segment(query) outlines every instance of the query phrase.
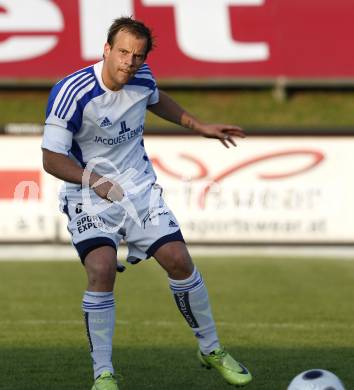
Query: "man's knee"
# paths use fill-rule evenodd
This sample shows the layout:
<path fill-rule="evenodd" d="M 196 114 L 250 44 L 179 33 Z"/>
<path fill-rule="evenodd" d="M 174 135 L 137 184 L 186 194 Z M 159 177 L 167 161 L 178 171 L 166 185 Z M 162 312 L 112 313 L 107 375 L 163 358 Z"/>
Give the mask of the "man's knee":
<path fill-rule="evenodd" d="M 181 273 L 185 275 L 185 277 L 187 277 L 192 273 L 193 269 L 193 265 L 190 257 L 188 253 L 185 253 L 181 251 L 177 252 L 172 253 L 170 264 L 171 264 L 171 272 L 175 274 L 177 273 Z"/>
<path fill-rule="evenodd" d="M 88 271 L 90 275 L 91 275 L 98 279 L 108 279 L 112 277 L 112 273 L 114 275 L 113 271 L 115 271 L 115 270 L 112 266 L 111 261 L 106 261 L 103 259 L 98 259 L 92 263 Z"/>
<path fill-rule="evenodd" d="M 107 250 L 104 248 L 99 248 L 93 251 L 88 254 L 85 260 L 85 267 L 87 272 L 89 287 L 101 286 L 107 286 L 107 289 L 110 285 L 113 288 L 116 272 L 116 255 L 112 248 Z"/>
<path fill-rule="evenodd" d="M 194 267 L 192 260 L 184 243 L 180 242 L 172 242 L 159 249 L 154 256 L 160 264 L 167 272 L 170 278 L 180 280 L 188 278 L 192 274 Z"/>

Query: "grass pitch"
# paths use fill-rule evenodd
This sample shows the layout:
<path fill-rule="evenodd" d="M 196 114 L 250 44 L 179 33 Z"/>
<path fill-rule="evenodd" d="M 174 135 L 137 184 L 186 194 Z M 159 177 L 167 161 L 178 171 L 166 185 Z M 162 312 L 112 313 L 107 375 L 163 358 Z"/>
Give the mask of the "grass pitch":
<path fill-rule="evenodd" d="M 344 382 L 348 390 L 354 388 L 354 309 L 354 260 L 278 258 L 247 258 L 199 258 L 195 260 L 207 284 L 220 339 L 230 352 L 250 369 L 255 381 L 245 388 L 249 390 L 285 390 L 291 378 L 301 371 L 311 368 L 324 368 L 335 372 Z M 61 390 L 66 389 L 79 390 L 92 388 L 91 362 L 80 309 L 82 293 L 86 284 L 85 273 L 79 262 L 36 262 L 6 261 L 0 263 L 0 370 L 1 374 L 0 389 L 24 390 L 41 389 Z M 174 304 L 164 273 L 153 260 L 134 266 L 128 266 L 128 270 L 118 277 L 116 288 L 117 320 L 114 342 L 114 364 L 124 378 L 120 382 L 120 390 L 155 389 L 159 390 L 204 389 L 230 389 L 214 371 L 203 370 L 196 359 L 196 342 Z"/>
<path fill-rule="evenodd" d="M 282 127 L 303 128 L 354 127 L 353 104 L 354 92 L 328 91 L 309 91 L 292 93 L 285 102 L 278 102 L 272 96 L 272 90 L 254 91 L 231 90 L 227 91 L 213 91 L 193 90 L 191 91 L 169 91 L 170 95 L 181 105 L 204 121 L 215 123 L 229 123 L 239 125 L 246 131 L 252 127 L 269 128 L 275 127 L 281 135 Z M 0 91 L 0 126 L 7 123 L 21 123 L 26 122 L 43 123 L 45 118 L 45 112 L 49 91 L 28 91 L 24 92 L 12 91 Z M 173 124 L 148 113 L 146 120 L 146 128 L 177 128 Z"/>

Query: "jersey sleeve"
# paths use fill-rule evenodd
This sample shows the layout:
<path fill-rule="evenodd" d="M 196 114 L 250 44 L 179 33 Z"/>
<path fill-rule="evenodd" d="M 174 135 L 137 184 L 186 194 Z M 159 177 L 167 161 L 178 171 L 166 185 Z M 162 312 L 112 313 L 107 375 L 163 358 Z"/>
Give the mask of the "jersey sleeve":
<path fill-rule="evenodd" d="M 71 150 L 73 136 L 71 132 L 64 128 L 59 126 L 53 125 L 48 125 L 46 124 L 44 128 L 44 133 L 43 135 L 41 147 L 48 150 L 61 154 L 68 155 L 70 148 Z"/>
<path fill-rule="evenodd" d="M 83 109 L 84 105 L 80 103 L 81 99 L 91 91 L 95 87 L 96 79 L 93 73 L 88 70 L 84 70 L 73 74 L 64 79 L 54 86 L 49 96 L 46 114 L 46 118 L 42 143 L 42 148 L 55 152 L 67 155 L 71 149 L 73 136 L 81 129 Z"/>
<path fill-rule="evenodd" d="M 157 87 L 156 87 L 154 91 L 149 97 L 147 105 L 150 106 L 148 105 L 153 105 L 158 103 L 159 101 L 159 91 Z"/>

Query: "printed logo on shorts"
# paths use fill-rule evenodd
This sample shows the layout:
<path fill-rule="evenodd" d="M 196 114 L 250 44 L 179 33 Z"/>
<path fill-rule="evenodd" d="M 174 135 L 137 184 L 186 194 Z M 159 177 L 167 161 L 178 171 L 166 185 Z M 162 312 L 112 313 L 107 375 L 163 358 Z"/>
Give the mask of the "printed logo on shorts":
<path fill-rule="evenodd" d="M 82 212 L 82 208 L 83 204 L 81 203 L 77 203 L 75 209 L 76 214 L 80 214 Z"/>
<path fill-rule="evenodd" d="M 169 227 L 178 227 L 178 225 L 172 220 L 170 220 L 169 223 Z"/>
<path fill-rule="evenodd" d="M 99 216 L 84 216 L 77 221 L 77 226 L 79 234 L 80 234 L 92 228 L 96 228 L 95 229 L 104 227 L 104 220 Z"/>
<path fill-rule="evenodd" d="M 145 216 L 142 221 L 143 228 L 145 229 L 148 222 L 149 222 L 153 225 L 159 225 L 159 217 L 163 215 L 168 215 L 169 213 L 170 212 L 166 209 L 162 207 L 158 207 L 149 211 Z"/>

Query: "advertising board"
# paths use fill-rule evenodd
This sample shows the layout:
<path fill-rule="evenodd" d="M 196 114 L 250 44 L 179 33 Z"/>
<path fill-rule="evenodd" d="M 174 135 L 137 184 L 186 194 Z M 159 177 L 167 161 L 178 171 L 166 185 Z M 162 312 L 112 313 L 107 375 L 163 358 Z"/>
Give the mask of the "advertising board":
<path fill-rule="evenodd" d="M 266 243 L 270 244 L 299 243 L 335 244 L 354 243 L 354 183 L 350 168 L 353 164 L 354 137 L 250 137 L 239 142 L 238 148 L 225 149 L 218 141 L 192 136 L 146 136 L 145 145 L 158 177 L 158 182 L 163 188 L 164 198 L 181 224 L 184 236 L 188 242 L 228 244 L 249 243 Z M 2 138 L 3 151 L 0 156 L 0 241 L 69 241 L 69 235 L 66 229 L 66 217 L 59 213 L 57 197 L 60 181 L 43 172 L 41 166 L 40 137 L 25 137 L 7 136 Z"/>
<path fill-rule="evenodd" d="M 108 27 L 115 17 L 131 15 L 143 21 L 152 28 L 156 41 L 156 48 L 147 60 L 157 79 L 220 78 L 274 78 L 278 77 L 299 78 L 354 78 L 354 53 L 351 49 L 354 32 L 354 8 L 351 0 L 240 0 L 104 0 L 104 7 L 101 0 L 0 0 L 0 79 L 59 79 L 65 75 L 96 62 L 101 58 Z"/>

